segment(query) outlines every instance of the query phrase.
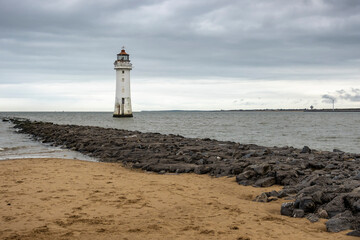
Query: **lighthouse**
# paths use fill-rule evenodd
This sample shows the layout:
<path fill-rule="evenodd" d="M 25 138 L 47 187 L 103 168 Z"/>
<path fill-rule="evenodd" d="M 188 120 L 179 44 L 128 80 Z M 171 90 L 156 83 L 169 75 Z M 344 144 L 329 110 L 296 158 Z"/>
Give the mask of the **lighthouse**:
<path fill-rule="evenodd" d="M 130 85 L 130 70 L 132 70 L 132 64 L 130 63 L 129 54 L 125 52 L 124 46 L 121 51 L 117 56 L 117 60 L 114 63 L 114 68 L 116 71 L 116 87 L 115 108 L 113 117 L 133 117 L 132 112 L 131 102 Z"/>

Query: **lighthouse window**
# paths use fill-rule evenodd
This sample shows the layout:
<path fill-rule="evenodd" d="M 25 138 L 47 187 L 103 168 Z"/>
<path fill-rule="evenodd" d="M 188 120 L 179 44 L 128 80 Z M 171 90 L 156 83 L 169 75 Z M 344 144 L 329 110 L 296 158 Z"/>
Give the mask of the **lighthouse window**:
<path fill-rule="evenodd" d="M 124 74 L 124 70 L 123 69 L 122 74 Z"/>

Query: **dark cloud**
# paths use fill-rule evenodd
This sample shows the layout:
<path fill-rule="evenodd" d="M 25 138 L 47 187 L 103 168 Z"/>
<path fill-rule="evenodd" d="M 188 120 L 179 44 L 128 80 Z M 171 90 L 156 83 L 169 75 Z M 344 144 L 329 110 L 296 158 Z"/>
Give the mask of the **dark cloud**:
<path fill-rule="evenodd" d="M 332 77 L 347 79 L 360 75 L 359 65 L 360 47 L 360 2 L 355 0 L 301 0 L 297 1 L 277 0 L 272 1 L 264 0 L 253 1 L 207 0 L 194 1 L 186 0 L 173 0 L 123 1 L 111 0 L 98 1 L 92 0 L 58 0 L 50 1 L 32 0 L 16 1 L 0 0 L 0 68 L 5 70 L 0 73 L 1 82 L 15 82 L 32 81 L 34 74 L 41 80 L 47 80 L 48 75 L 61 75 L 64 81 L 70 76 L 78 76 L 78 81 L 86 81 L 88 75 L 95 76 L 104 79 L 113 77 L 112 63 L 117 53 L 124 44 L 130 53 L 135 67 L 134 76 L 141 78 L 155 78 L 159 77 L 172 78 L 199 78 L 224 77 L 258 79 L 325 79 Z"/>

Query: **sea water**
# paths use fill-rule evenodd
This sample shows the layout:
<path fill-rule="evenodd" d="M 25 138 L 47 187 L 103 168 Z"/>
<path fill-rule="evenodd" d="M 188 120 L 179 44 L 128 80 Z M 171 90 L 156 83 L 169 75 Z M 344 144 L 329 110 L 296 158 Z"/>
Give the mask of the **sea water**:
<path fill-rule="evenodd" d="M 137 130 L 143 132 L 157 132 L 165 134 L 179 134 L 186 137 L 205 138 L 232 141 L 248 144 L 255 144 L 265 146 L 292 146 L 298 148 L 308 146 L 313 149 L 331 151 L 335 149 L 353 153 L 360 153 L 360 112 L 278 112 L 266 111 L 202 112 L 180 111 L 178 112 L 135 112 L 133 118 L 113 118 L 111 112 L 52 112 L 0 113 L 0 117 L 17 117 L 28 118 L 32 120 L 52 122 L 59 124 L 68 124 L 83 125 L 132 130 Z M 6 139 L 9 135 L 14 134 L 13 129 L 2 133 L 0 139 Z M 23 145 L 36 144 L 32 141 L 27 142 Z M 0 149 L 4 142 L 0 140 Z M 17 138 L 24 139 L 22 135 Z"/>
<path fill-rule="evenodd" d="M 37 141 L 32 140 L 31 136 L 24 134 L 17 133 L 17 130 L 13 128 L 13 124 L 9 122 L 0 122 L 0 160 L 16 159 L 23 158 L 63 158 L 84 160 L 91 161 L 97 161 L 97 159 L 84 155 L 78 152 L 72 151 L 58 147 L 51 146 L 50 144 L 43 144 Z"/>

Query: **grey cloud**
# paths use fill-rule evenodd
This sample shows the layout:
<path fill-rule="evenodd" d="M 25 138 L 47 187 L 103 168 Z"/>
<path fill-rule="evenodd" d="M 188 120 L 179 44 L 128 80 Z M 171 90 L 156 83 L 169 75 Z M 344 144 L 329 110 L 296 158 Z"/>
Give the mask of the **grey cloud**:
<path fill-rule="evenodd" d="M 14 1 L 0 0 L 0 68 L 6 69 L 6 73 L 0 73 L 0 81 L 26 81 L 28 75 L 41 73 L 48 74 L 71 75 L 79 76 L 79 81 L 86 81 L 85 74 L 98 75 L 108 79 L 113 76 L 111 64 L 122 45 L 126 46 L 131 55 L 136 71 L 135 76 L 143 78 L 170 77 L 196 78 L 223 77 L 259 79 L 324 79 L 330 76 L 349 78 L 360 75 L 358 64 L 360 53 L 360 2 L 349 0 L 340 1 L 330 0 L 311 1 L 307 0 L 296 1 L 278 0 L 273 1 L 261 0 L 226 1 L 204 0 L 197 1 L 183 0 L 114 1 L 80 0 L 76 1 L 62 0 L 46 1 L 34 0 Z M 23 74 L 19 76 L 19 65 Z"/>

